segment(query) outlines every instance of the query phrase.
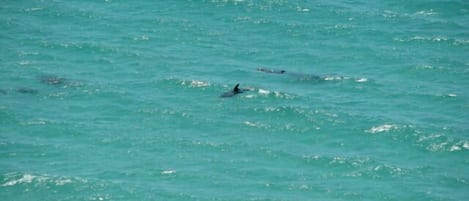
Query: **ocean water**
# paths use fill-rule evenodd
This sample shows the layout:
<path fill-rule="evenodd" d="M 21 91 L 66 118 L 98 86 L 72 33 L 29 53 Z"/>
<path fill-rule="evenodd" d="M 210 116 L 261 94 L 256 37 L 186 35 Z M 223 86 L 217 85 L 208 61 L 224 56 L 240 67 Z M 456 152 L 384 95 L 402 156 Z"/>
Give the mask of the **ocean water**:
<path fill-rule="evenodd" d="M 52 0 L 4 0 L 0 6 L 0 201 L 35 200 L 256 200 L 319 200 L 460 201 L 469 199 L 469 2 L 464 0 L 317 0 L 184 0 L 166 1 L 82 0 L 78 1 Z M 248 91 L 226 98 L 219 97 L 237 84 Z M 285 70 L 284 74 L 260 72 L 257 68 Z"/>

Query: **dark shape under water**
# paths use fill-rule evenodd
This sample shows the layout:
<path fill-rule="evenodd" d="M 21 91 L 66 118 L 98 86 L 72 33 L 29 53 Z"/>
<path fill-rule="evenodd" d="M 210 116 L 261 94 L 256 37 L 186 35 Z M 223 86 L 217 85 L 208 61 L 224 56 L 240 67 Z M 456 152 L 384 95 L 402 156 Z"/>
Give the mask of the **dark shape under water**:
<path fill-rule="evenodd" d="M 23 88 L 20 88 L 16 89 L 17 92 L 25 94 L 35 94 L 39 93 L 38 90 L 33 89 L 29 88 L 21 87 Z"/>
<path fill-rule="evenodd" d="M 0 94 L 4 95 L 8 94 L 7 93 L 5 90 L 1 89 L 0 90 Z"/>
<path fill-rule="evenodd" d="M 300 80 L 309 80 L 316 81 L 325 80 L 325 78 L 317 75 L 306 74 L 298 73 L 293 73 L 287 72 L 284 70 L 277 70 L 262 68 L 257 68 L 258 71 L 266 73 L 279 74 L 283 74 L 291 76 L 296 78 Z"/>
<path fill-rule="evenodd" d="M 52 75 L 42 75 L 44 76 L 39 76 L 38 78 L 42 83 L 50 85 L 58 85 L 65 84 L 67 81 L 67 79 Z"/>
<path fill-rule="evenodd" d="M 240 84 L 236 84 L 236 85 L 232 90 L 225 93 L 220 96 L 221 97 L 225 98 L 226 97 L 232 97 L 237 94 L 242 93 L 246 91 L 250 91 L 250 89 L 243 89 L 241 88 L 240 90 L 239 85 Z"/>
<path fill-rule="evenodd" d="M 269 69 L 261 68 L 257 68 L 257 70 L 263 72 L 268 73 L 283 74 L 287 72 L 284 70 L 277 70 Z"/>

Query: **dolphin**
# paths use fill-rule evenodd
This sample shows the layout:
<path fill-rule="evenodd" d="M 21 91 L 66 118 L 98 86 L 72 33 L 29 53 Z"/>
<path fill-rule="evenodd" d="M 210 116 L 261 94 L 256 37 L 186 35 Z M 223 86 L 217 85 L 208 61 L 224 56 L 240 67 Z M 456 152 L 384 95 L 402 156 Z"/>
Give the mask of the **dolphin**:
<path fill-rule="evenodd" d="M 67 82 L 68 81 L 64 78 L 62 78 L 57 76 L 51 75 L 41 75 L 43 76 L 39 76 L 38 78 L 42 83 L 50 85 L 57 85 L 66 84 Z"/>
<path fill-rule="evenodd" d="M 81 81 L 77 80 L 71 80 L 67 78 L 59 77 L 55 75 L 42 75 L 37 77 L 37 79 L 42 83 L 48 85 L 58 86 L 67 87 L 78 87 L 83 85 L 83 83 Z"/>
<path fill-rule="evenodd" d="M 291 73 L 284 70 L 278 70 L 268 69 L 260 67 L 261 68 L 257 68 L 258 71 L 266 73 L 277 74 L 283 74 L 291 76 L 303 81 L 306 80 L 311 80 L 316 81 L 321 80 L 325 80 L 325 78 L 321 76 L 309 74 L 295 73 Z"/>
<path fill-rule="evenodd" d="M 240 90 L 239 86 L 239 82 L 238 84 L 236 84 L 234 88 L 230 91 L 226 92 L 219 97 L 225 98 L 228 97 L 232 97 L 236 95 L 237 94 L 242 93 L 246 91 L 250 91 L 250 89 L 245 89 L 241 88 Z"/>
<path fill-rule="evenodd" d="M 276 70 L 261 68 L 257 68 L 258 71 L 267 73 L 282 74 L 286 73 L 286 71 L 284 70 Z"/>
<path fill-rule="evenodd" d="M 27 94 L 37 94 L 39 93 L 38 90 L 33 89 L 24 87 L 20 87 L 22 88 L 17 88 L 16 91 L 20 93 Z"/>

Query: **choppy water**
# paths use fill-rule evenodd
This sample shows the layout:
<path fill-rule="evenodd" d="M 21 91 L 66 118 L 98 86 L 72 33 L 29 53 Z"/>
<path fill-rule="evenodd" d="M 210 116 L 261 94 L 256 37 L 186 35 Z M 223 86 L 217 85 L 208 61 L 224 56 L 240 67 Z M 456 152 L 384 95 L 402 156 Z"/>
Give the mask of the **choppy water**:
<path fill-rule="evenodd" d="M 335 1 L 264 0 L 138 1 L 103 0 L 65 1 L 58 0 L 26 1 L 2 1 L 0 10 L 0 200 L 380 200 L 467 200 L 469 190 L 469 2 L 458 0 L 367 1 L 363 0 Z M 251 90 L 229 98 L 219 98 L 221 94 L 231 90 L 236 83 Z M 289 74 L 270 74 L 257 71 L 259 67 L 287 71 Z"/>

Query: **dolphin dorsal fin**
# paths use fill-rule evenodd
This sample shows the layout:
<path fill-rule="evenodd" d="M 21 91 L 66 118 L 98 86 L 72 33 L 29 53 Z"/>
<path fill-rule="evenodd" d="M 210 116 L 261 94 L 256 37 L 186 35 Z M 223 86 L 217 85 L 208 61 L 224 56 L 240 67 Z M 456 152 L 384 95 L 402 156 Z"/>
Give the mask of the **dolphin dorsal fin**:
<path fill-rule="evenodd" d="M 233 89 L 233 91 L 237 91 L 235 92 L 239 91 L 239 82 L 238 85 L 237 83 Z"/>

